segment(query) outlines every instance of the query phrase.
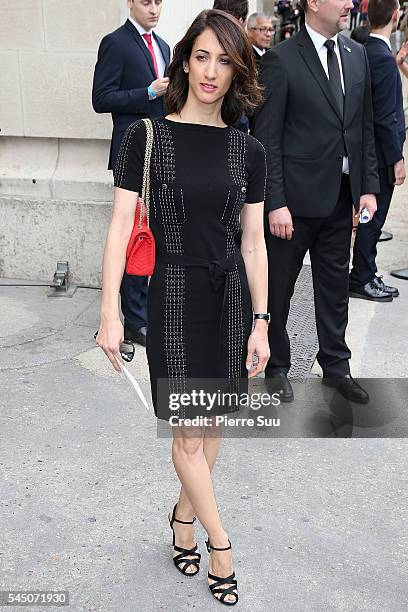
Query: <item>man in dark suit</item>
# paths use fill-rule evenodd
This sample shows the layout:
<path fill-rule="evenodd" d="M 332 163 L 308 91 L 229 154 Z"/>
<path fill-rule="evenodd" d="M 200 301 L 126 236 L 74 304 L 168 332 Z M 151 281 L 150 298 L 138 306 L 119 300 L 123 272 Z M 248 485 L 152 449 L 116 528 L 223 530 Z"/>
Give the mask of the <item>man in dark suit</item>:
<path fill-rule="evenodd" d="M 248 36 L 252 45 L 253 50 L 257 66 L 259 70 L 261 60 L 267 49 L 270 48 L 274 30 L 271 17 L 265 14 L 259 13 L 254 13 L 248 17 L 247 28 Z"/>
<path fill-rule="evenodd" d="M 97 113 L 112 113 L 113 128 L 108 169 L 114 170 L 121 143 L 128 126 L 136 120 L 148 117 L 159 117 L 165 114 L 163 99 L 169 81 L 164 75 L 170 59 L 170 49 L 166 42 L 153 31 L 159 20 L 162 4 L 162 0 L 127 0 L 131 15 L 122 27 L 104 37 L 100 45 L 94 76 L 92 95 L 93 108 Z M 124 317 L 125 329 L 125 339 L 145 345 L 146 341 L 147 309 L 147 277 L 130 276 L 125 273 L 121 285 L 121 306 Z"/>
<path fill-rule="evenodd" d="M 350 296 L 380 302 L 388 302 L 399 295 L 398 289 L 384 284 L 382 278 L 376 275 L 377 269 L 376 265 L 377 243 L 381 235 L 381 231 L 386 219 L 393 193 L 394 185 L 402 185 L 405 179 L 405 172 L 403 156 L 403 144 L 405 140 L 405 123 L 401 80 L 398 68 L 391 49 L 390 39 L 391 33 L 396 31 L 399 19 L 399 0 L 370 0 L 368 9 L 371 32 L 366 45 L 366 50 L 370 67 L 372 91 L 374 130 L 380 185 L 380 193 L 377 198 L 377 213 L 371 221 L 358 227 L 353 253 L 353 266 L 350 275 Z"/>
<path fill-rule="evenodd" d="M 274 30 L 271 17 L 262 13 L 254 13 L 249 16 L 247 24 L 247 29 L 248 37 L 251 43 L 256 64 L 258 72 L 259 71 L 261 60 L 265 53 L 270 48 Z M 253 123 L 254 119 L 253 114 L 249 116 L 249 129 L 252 133 L 254 128 Z"/>
<path fill-rule="evenodd" d="M 336 0 L 302 0 L 302 7 L 306 14 L 306 24 L 297 34 L 266 53 L 261 63 L 260 79 L 265 88 L 265 101 L 256 112 L 254 135 L 265 145 L 268 169 L 265 206 L 266 214 L 265 232 L 269 263 L 269 308 L 271 315 L 269 338 L 272 356 L 266 369 L 266 380 L 269 392 L 278 390 L 282 401 L 293 401 L 293 391 L 287 377 L 290 366 L 290 346 L 286 326 L 291 297 L 305 254 L 309 249 L 313 274 L 316 320 L 319 342 L 318 361 L 323 371 L 323 383 L 336 388 L 345 398 L 362 403 L 368 402 L 369 396 L 350 375 L 349 361 L 351 354 L 344 339 L 348 316 L 348 270 L 352 221 L 358 222 L 359 211 L 367 207 L 372 218 L 376 210 L 376 194 L 379 190 L 372 122 L 371 88 L 368 63 L 364 47 L 339 35 L 340 30 L 346 29 L 352 2 Z"/>

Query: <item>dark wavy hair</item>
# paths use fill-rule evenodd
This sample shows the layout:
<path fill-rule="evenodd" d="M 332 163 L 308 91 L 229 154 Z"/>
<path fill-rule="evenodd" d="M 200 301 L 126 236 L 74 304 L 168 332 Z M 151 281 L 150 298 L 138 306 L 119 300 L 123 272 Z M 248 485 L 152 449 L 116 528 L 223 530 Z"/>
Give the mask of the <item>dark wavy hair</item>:
<path fill-rule="evenodd" d="M 368 7 L 368 19 L 372 29 L 382 28 L 389 24 L 393 14 L 396 9 L 399 8 L 399 0 L 370 0 Z"/>
<path fill-rule="evenodd" d="M 262 100 L 261 89 L 258 84 L 256 66 L 253 51 L 244 28 L 234 17 L 220 10 L 210 9 L 201 12 L 192 23 L 182 40 L 175 46 L 173 59 L 168 69 L 169 84 L 166 94 L 166 104 L 169 114 L 174 113 L 179 114 L 186 102 L 189 88 L 188 75 L 184 72 L 183 63 L 189 60 L 195 40 L 207 28 L 212 30 L 226 53 L 235 71 L 234 78 L 229 89 L 224 98 L 221 110 L 221 115 L 224 122 L 229 125 L 235 123 L 244 112 L 250 116 Z"/>
<path fill-rule="evenodd" d="M 213 9 L 223 10 L 224 11 L 231 14 L 236 18 L 245 22 L 247 18 L 249 10 L 249 0 L 214 0 Z"/>

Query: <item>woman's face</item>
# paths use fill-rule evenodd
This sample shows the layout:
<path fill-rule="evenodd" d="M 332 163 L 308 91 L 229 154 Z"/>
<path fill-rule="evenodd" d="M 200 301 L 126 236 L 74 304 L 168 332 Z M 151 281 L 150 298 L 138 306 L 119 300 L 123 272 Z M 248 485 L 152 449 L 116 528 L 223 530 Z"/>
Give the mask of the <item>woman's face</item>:
<path fill-rule="evenodd" d="M 196 38 L 189 61 L 185 64 L 185 69 L 188 73 L 190 90 L 200 102 L 208 104 L 214 104 L 223 98 L 230 88 L 235 71 L 230 61 L 228 56 L 212 30 L 207 28 Z"/>

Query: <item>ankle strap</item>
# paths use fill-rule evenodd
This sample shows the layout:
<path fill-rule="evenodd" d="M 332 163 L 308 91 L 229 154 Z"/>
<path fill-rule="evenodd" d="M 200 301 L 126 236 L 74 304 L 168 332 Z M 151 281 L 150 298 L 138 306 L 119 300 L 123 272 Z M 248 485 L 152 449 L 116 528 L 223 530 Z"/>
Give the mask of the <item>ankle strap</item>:
<path fill-rule="evenodd" d="M 180 523 L 183 524 L 192 524 L 195 522 L 196 518 L 195 516 L 192 521 L 185 521 L 177 519 L 175 515 L 176 511 L 177 503 L 176 503 L 173 509 L 171 524 L 174 522 Z"/>
<path fill-rule="evenodd" d="M 210 554 L 211 550 L 218 551 L 225 551 L 231 549 L 231 543 L 229 539 L 228 538 L 229 546 L 224 548 L 221 548 L 213 547 L 210 543 L 208 538 L 206 542 L 205 542 L 207 549 Z"/>
<path fill-rule="evenodd" d="M 187 524 L 192 524 L 196 521 L 196 517 L 194 517 L 192 521 L 186 521 L 180 520 L 174 517 L 174 521 L 178 523 Z"/>

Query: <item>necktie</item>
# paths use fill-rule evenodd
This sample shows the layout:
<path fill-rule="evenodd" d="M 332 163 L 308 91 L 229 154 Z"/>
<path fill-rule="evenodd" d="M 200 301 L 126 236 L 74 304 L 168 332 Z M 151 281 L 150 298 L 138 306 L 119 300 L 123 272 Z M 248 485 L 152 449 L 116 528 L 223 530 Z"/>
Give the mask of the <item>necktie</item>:
<path fill-rule="evenodd" d="M 337 56 L 334 50 L 335 44 L 334 40 L 326 40 L 324 44 L 327 49 L 327 57 L 329 77 L 329 82 L 338 105 L 340 112 L 341 116 L 343 116 L 344 100 L 344 96 L 342 88 L 339 64 L 338 61 Z"/>
<path fill-rule="evenodd" d="M 146 33 L 142 35 L 145 40 L 146 40 L 150 54 L 151 54 L 155 71 L 156 77 L 157 78 L 159 78 L 159 74 L 157 62 L 152 42 L 152 35 L 147 33 Z"/>

